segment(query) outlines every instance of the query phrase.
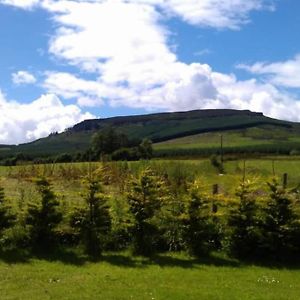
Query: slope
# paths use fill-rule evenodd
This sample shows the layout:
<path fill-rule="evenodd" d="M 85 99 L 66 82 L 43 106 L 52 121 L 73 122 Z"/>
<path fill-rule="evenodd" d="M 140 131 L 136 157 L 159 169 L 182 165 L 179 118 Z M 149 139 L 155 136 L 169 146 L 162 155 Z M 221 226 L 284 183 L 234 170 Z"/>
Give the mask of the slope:
<path fill-rule="evenodd" d="M 87 150 L 90 144 L 91 138 L 94 133 L 107 127 L 112 127 L 119 131 L 126 133 L 132 139 L 137 139 L 148 138 L 157 143 L 174 139 L 202 133 L 244 129 L 254 127 L 266 126 L 267 125 L 282 129 L 285 134 L 298 134 L 300 124 L 268 118 L 261 113 L 257 113 L 246 110 L 223 110 L 197 110 L 185 112 L 163 113 L 133 116 L 126 116 L 101 119 L 87 120 L 77 124 L 64 132 L 59 134 L 52 134 L 45 138 L 40 139 L 30 143 L 23 144 L 16 146 L 10 146 L 2 145 L 0 148 L 0 158 L 11 156 L 20 153 L 34 157 L 48 156 L 52 156 L 67 152 L 71 154 L 81 151 Z"/>

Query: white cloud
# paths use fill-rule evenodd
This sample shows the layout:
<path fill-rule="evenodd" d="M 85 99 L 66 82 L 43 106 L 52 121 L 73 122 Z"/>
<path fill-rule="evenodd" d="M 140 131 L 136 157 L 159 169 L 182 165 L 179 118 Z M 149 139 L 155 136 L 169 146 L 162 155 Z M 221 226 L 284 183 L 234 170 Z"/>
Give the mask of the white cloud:
<path fill-rule="evenodd" d="M 267 9 L 272 9 L 274 8 L 271 1 L 261 0 L 203 0 L 191 0 L 187 1 L 177 0 L 164 0 L 162 6 L 180 17 L 185 21 L 193 25 L 196 25 L 221 29 L 225 28 L 234 29 L 238 29 L 243 25 L 249 22 L 249 14 L 253 11 Z"/>
<path fill-rule="evenodd" d="M 16 85 L 23 84 L 32 84 L 36 82 L 37 81 L 35 77 L 30 73 L 26 71 L 19 71 L 17 72 L 12 74 L 12 79 L 13 83 L 18 84 Z"/>
<path fill-rule="evenodd" d="M 55 6 L 51 6 L 56 21 L 59 26 L 58 30 L 50 43 L 50 51 L 56 56 L 80 68 L 84 71 L 94 73 L 96 80 L 87 80 L 64 73 L 49 73 L 44 85 L 49 91 L 57 93 L 66 98 L 77 97 L 80 105 L 93 105 L 107 101 L 111 106 L 126 106 L 151 110 L 184 110 L 200 108 L 225 108 L 248 109 L 265 112 L 269 116 L 295 120 L 299 120 L 298 114 L 293 112 L 299 112 L 299 106 L 291 97 L 281 93 L 272 85 L 258 83 L 254 80 L 246 81 L 239 81 L 232 75 L 216 73 L 208 65 L 199 63 L 187 64 L 179 61 L 168 45 L 168 31 L 159 23 L 163 17 L 152 4 L 168 5 L 172 2 L 177 9 L 181 4 L 191 8 L 195 5 L 208 11 L 219 10 L 217 14 L 225 10 L 231 10 L 233 17 L 237 14 L 234 10 L 238 8 L 244 17 L 250 9 L 261 9 L 264 1 L 251 1 L 247 4 L 243 1 L 223 1 L 219 7 L 216 1 L 205 1 L 200 3 L 192 1 L 142 1 L 138 2 L 133 0 L 128 3 L 122 1 L 88 2 L 61 1 Z M 234 27 L 241 23 L 241 18 L 239 20 L 227 27 Z M 289 109 L 293 113 L 286 113 Z"/>
<path fill-rule="evenodd" d="M 268 63 L 264 62 L 258 62 L 252 65 L 248 65 L 242 64 L 238 65 L 237 68 L 243 69 L 253 74 L 266 75 L 266 80 L 267 80 L 275 85 L 291 88 L 300 88 L 300 53 L 293 59 L 281 62 Z"/>
<path fill-rule="evenodd" d="M 42 95 L 39 99 L 27 104 L 23 104 L 13 101 L 7 101 L 0 90 L 0 108 L 1 112 L 0 125 L 0 144 L 11 144 L 27 142 L 46 136 L 50 133 L 56 131 L 60 132 L 69 127 L 85 119 L 88 119 L 93 117 L 90 113 L 82 113 L 78 107 L 74 105 L 64 105 L 57 96 L 50 94 Z"/>
<path fill-rule="evenodd" d="M 39 0 L 0 0 L 0 4 L 10 5 L 13 6 L 25 9 L 29 9 L 41 3 L 41 1 Z"/>

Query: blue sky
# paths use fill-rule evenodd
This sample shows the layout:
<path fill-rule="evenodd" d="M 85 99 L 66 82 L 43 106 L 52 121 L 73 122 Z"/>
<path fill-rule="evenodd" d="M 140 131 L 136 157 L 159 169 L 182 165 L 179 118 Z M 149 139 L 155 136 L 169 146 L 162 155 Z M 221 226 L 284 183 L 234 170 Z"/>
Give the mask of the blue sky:
<path fill-rule="evenodd" d="M 300 41 L 298 37 L 300 25 L 300 2 L 295 0 L 153 0 L 0 0 L 0 107 L 1 111 L 0 126 L 0 144 L 26 142 L 45 136 L 54 131 L 60 131 L 80 121 L 89 118 L 152 112 L 215 108 L 251 109 L 275 118 L 300 121 Z"/>

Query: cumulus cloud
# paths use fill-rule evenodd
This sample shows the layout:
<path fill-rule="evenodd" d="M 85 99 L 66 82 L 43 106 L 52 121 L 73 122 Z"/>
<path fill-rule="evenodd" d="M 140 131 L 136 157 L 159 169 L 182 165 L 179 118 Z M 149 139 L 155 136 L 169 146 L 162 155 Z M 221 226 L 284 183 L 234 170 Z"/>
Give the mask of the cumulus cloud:
<path fill-rule="evenodd" d="M 16 85 L 25 84 L 32 84 L 36 82 L 37 81 L 35 77 L 30 73 L 26 71 L 19 71 L 17 72 L 12 74 L 12 79 L 13 83 L 18 84 Z"/>
<path fill-rule="evenodd" d="M 50 43 L 50 51 L 57 57 L 79 67 L 82 71 L 93 73 L 98 78 L 94 80 L 86 80 L 67 73 L 49 73 L 44 85 L 49 91 L 57 93 L 66 98 L 77 97 L 79 105 L 93 105 L 107 102 L 113 106 L 126 106 L 151 110 L 167 110 L 171 111 L 204 108 L 222 108 L 251 109 L 257 111 L 262 111 L 269 116 L 299 120 L 299 107 L 291 96 L 279 92 L 273 85 L 260 83 L 255 80 L 240 81 L 231 75 L 214 72 L 209 65 L 198 63 L 186 64 L 178 60 L 176 54 L 172 52 L 168 42 L 168 30 L 161 25 L 160 21 L 163 17 L 162 13 L 156 10 L 155 5 L 181 12 L 182 18 L 189 13 L 195 12 L 198 17 L 194 21 L 190 15 L 190 22 L 201 24 L 202 20 L 209 26 L 234 28 L 246 20 L 247 12 L 256 9 L 262 9 L 265 2 L 261 1 L 223 1 L 216 5 L 216 1 L 180 1 L 159 1 L 153 0 L 133 1 L 119 1 L 67 2 L 61 1 L 51 9 L 55 15 L 55 20 L 59 26 Z M 235 23 L 230 23 L 223 21 L 222 25 L 217 25 L 218 14 L 228 15 L 230 10 L 232 19 L 240 13 L 241 18 L 235 18 Z M 211 17 L 211 23 L 205 20 L 204 15 Z M 206 14 L 202 11 L 211 12 Z M 291 109 L 291 113 L 286 112 Z"/>
<path fill-rule="evenodd" d="M 300 88 L 300 72 L 299 74 L 300 66 L 300 53 L 293 58 L 293 59 L 285 61 L 279 62 L 268 63 L 264 62 L 258 62 L 252 65 L 241 64 L 237 65 L 237 68 L 243 69 L 253 74 L 266 75 L 266 80 L 276 85 L 291 88 Z"/>
<path fill-rule="evenodd" d="M 57 96 L 50 94 L 45 94 L 33 102 L 26 104 L 21 104 L 17 102 L 6 100 L 2 92 L 0 90 L 0 108 L 1 112 L 0 125 L 0 144 L 11 144 L 27 142 L 46 136 L 50 133 L 56 131 L 60 132 L 76 123 L 94 116 L 89 113 L 84 113 L 75 105 L 64 105 Z"/>

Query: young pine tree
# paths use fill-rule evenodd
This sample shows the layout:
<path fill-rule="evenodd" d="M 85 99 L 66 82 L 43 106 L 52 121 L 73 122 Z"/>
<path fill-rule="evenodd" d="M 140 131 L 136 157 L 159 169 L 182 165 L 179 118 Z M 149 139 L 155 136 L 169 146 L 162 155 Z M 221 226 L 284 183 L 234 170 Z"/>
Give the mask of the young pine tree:
<path fill-rule="evenodd" d="M 0 241 L 4 230 L 12 226 L 15 220 L 15 216 L 10 213 L 10 208 L 6 203 L 4 191 L 4 190 L 0 185 Z"/>
<path fill-rule="evenodd" d="M 162 235 L 166 244 L 168 251 L 176 251 L 180 250 L 184 248 L 184 229 L 185 209 L 185 205 L 184 196 L 180 195 L 170 194 L 165 200 L 159 215 L 160 222 L 159 226 L 162 232 Z"/>
<path fill-rule="evenodd" d="M 264 245 L 267 255 L 276 258 L 284 258 L 296 250 L 294 242 L 299 241 L 300 235 L 298 221 L 298 217 L 295 212 L 293 206 L 293 201 L 292 197 L 285 188 L 281 187 L 276 179 L 272 179 L 274 180 L 268 184 L 270 191 L 270 195 L 264 210 L 265 214 L 265 220 L 263 225 Z"/>
<path fill-rule="evenodd" d="M 163 182 L 159 177 L 154 175 L 151 169 L 148 168 L 142 172 L 137 180 L 133 180 L 129 185 L 129 191 L 127 194 L 127 200 L 129 205 L 129 209 L 132 214 L 134 220 L 133 233 L 133 245 L 135 254 L 144 255 L 150 255 L 154 253 L 156 239 L 158 232 L 158 227 L 154 224 L 153 219 L 155 215 L 160 209 L 164 195 Z"/>
<path fill-rule="evenodd" d="M 257 205 L 251 189 L 251 181 L 246 181 L 241 183 L 236 192 L 236 194 L 239 198 L 239 202 L 236 208 L 230 210 L 228 222 L 231 232 L 229 240 L 229 247 L 230 253 L 237 257 L 244 258 L 248 258 L 259 255 L 259 245 L 261 238 L 260 223 L 260 219 L 258 215 L 258 207 Z"/>
<path fill-rule="evenodd" d="M 111 218 L 106 195 L 103 193 L 99 178 L 90 176 L 84 181 L 85 191 L 83 197 L 85 201 L 84 207 L 76 211 L 71 218 L 71 226 L 79 231 L 81 240 L 85 248 L 85 252 L 90 256 L 94 258 L 100 257 L 107 239 L 107 235 L 110 231 L 111 227 Z"/>
<path fill-rule="evenodd" d="M 58 225 L 62 219 L 62 214 L 58 209 L 59 203 L 55 195 L 52 190 L 49 182 L 45 178 L 41 178 L 36 181 L 37 189 L 41 197 L 40 203 L 31 204 L 28 209 L 27 215 L 25 219 L 26 224 L 30 226 L 30 237 L 32 248 L 38 250 L 51 250 L 55 246 L 56 240 L 56 235 L 55 230 Z"/>
<path fill-rule="evenodd" d="M 198 257 L 209 254 L 209 252 L 215 248 L 215 240 L 218 235 L 218 225 L 215 219 L 211 213 L 211 207 L 209 202 L 205 196 L 200 193 L 199 189 L 199 185 L 196 181 L 192 186 L 189 191 L 185 222 L 185 231 L 184 235 L 187 248 L 192 255 Z"/>

